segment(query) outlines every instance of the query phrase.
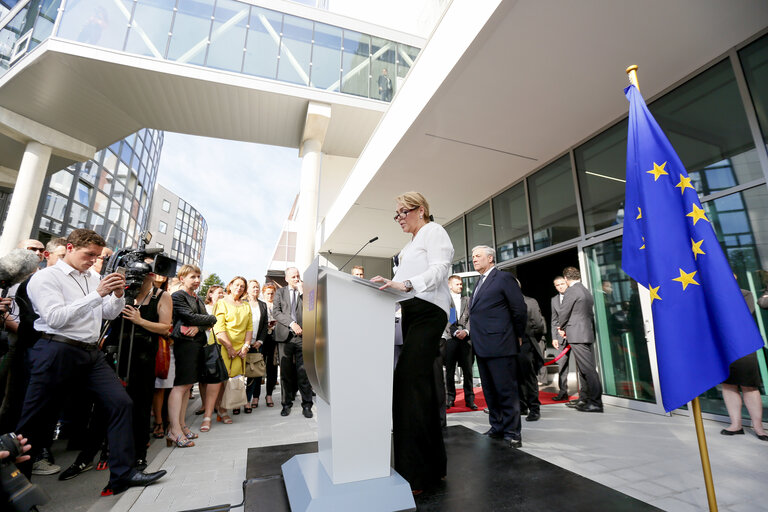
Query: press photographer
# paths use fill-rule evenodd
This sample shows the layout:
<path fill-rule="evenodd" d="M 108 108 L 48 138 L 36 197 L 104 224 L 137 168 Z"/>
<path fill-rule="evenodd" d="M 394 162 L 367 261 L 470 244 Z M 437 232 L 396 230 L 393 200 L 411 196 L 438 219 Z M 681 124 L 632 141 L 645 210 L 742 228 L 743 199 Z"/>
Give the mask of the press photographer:
<path fill-rule="evenodd" d="M 34 324 L 35 329 L 43 334 L 29 352 L 31 375 L 17 432 L 28 438 L 33 445 L 45 437 L 46 419 L 66 394 L 83 387 L 91 393 L 108 418 L 107 435 L 110 451 L 109 457 L 110 479 L 107 489 L 116 495 L 132 486 L 143 486 L 153 483 L 164 475 L 165 471 L 147 474 L 134 469 L 135 455 L 132 431 L 132 402 L 113 370 L 107 364 L 103 353 L 97 349 L 102 318 L 113 319 L 119 316 L 125 307 L 124 292 L 126 284 L 125 277 L 117 272 L 107 274 L 100 280 L 98 275 L 90 269 L 106 245 L 103 238 L 92 230 L 76 229 L 67 237 L 67 255 L 55 264 L 36 273 L 31 279 L 28 286 L 29 299 L 39 317 Z"/>
<path fill-rule="evenodd" d="M 25 454 L 30 450 L 31 446 L 26 439 L 11 433 L 0 435 L 0 510 L 12 510 L 18 512 L 36 511 L 38 506 L 47 503 L 50 499 L 46 493 L 36 485 L 30 483 L 28 479 L 18 470 L 14 463 L 21 463 L 29 460 L 30 456 Z"/>

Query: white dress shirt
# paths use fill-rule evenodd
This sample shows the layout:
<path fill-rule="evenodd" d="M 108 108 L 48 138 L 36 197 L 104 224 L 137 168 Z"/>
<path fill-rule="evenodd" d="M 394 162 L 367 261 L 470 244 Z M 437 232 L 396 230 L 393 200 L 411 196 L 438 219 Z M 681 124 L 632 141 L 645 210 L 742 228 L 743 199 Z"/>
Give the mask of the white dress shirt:
<path fill-rule="evenodd" d="M 261 316 L 261 311 L 258 298 L 251 307 L 253 327 L 253 331 L 251 343 L 254 344 L 258 341 L 264 342 L 261 340 L 257 340 L 256 336 Z"/>
<path fill-rule="evenodd" d="M 398 256 L 399 265 L 395 270 L 393 281 L 402 282 L 410 279 L 416 297 L 435 304 L 442 309 L 449 315 L 451 297 L 448 285 L 448 281 L 454 249 L 447 233 L 442 226 L 434 222 L 429 222 L 422 227 L 413 238 L 401 251 Z"/>
<path fill-rule="evenodd" d="M 112 292 L 103 298 L 95 291 L 100 282 L 100 276 L 91 270 L 81 273 L 60 259 L 54 266 L 43 269 L 34 274 L 27 287 L 28 295 L 35 311 L 40 317 L 33 322 L 35 329 L 43 333 L 62 336 L 75 340 L 88 343 L 97 343 L 100 332 L 102 319 L 114 319 L 121 313 L 125 304 L 124 298 L 117 298 Z"/>

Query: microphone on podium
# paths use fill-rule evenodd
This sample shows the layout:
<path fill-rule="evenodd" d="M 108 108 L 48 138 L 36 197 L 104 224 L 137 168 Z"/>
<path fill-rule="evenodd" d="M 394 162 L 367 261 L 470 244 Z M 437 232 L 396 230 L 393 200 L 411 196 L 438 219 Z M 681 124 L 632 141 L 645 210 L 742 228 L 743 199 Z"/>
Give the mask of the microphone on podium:
<path fill-rule="evenodd" d="M 348 261 L 337 270 L 341 271 L 355 258 L 367 245 L 376 241 L 380 237 L 376 236 L 375 236 L 363 245 Z"/>

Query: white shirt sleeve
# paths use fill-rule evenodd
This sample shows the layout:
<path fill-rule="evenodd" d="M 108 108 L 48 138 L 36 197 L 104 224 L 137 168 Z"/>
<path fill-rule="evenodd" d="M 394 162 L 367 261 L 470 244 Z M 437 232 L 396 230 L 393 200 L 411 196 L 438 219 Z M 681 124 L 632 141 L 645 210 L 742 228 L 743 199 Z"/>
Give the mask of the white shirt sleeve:
<path fill-rule="evenodd" d="M 428 269 L 420 274 L 410 278 L 410 280 L 415 292 L 420 293 L 437 289 L 440 286 L 446 285 L 447 278 L 450 270 L 454 249 L 447 233 L 442 229 L 431 229 L 427 232 L 423 242 L 426 250 L 428 263 Z"/>
<path fill-rule="evenodd" d="M 102 318 L 110 320 L 117 318 L 125 307 L 125 300 L 124 296 L 120 298 L 116 297 L 113 293 L 111 293 L 102 299 Z"/>
<path fill-rule="evenodd" d="M 103 302 L 102 297 L 94 290 L 81 298 L 68 302 L 65 298 L 61 286 L 49 272 L 48 275 L 43 274 L 33 276 L 28 285 L 28 294 L 36 312 L 44 320 L 45 324 L 54 329 L 60 329 L 71 323 L 73 319 L 78 319 L 91 314 L 91 310 L 102 307 Z"/>

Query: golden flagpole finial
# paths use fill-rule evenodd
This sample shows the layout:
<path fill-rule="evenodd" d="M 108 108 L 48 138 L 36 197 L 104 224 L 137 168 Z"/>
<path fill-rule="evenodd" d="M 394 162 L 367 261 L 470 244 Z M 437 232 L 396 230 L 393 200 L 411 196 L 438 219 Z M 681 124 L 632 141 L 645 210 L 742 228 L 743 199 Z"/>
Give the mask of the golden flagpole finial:
<path fill-rule="evenodd" d="M 635 86 L 639 90 L 639 85 L 637 77 L 637 73 L 638 65 L 633 65 L 626 68 L 626 73 L 627 73 L 630 84 Z"/>

